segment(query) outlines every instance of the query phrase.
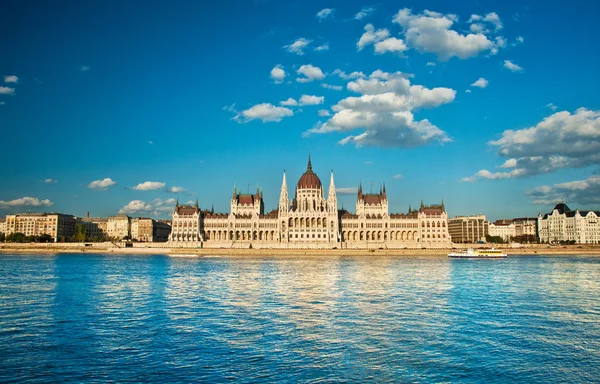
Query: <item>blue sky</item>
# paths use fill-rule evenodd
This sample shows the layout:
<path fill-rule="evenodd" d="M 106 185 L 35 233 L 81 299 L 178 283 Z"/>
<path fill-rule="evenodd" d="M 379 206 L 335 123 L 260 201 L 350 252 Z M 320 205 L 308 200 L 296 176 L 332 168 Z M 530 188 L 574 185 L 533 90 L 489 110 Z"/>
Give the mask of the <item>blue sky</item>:
<path fill-rule="evenodd" d="M 290 192 L 306 166 L 307 153 L 311 153 L 314 169 L 328 189 L 329 171 L 334 169 L 339 204 L 354 211 L 356 185 L 386 184 L 392 212 L 405 212 L 411 204 L 445 202 L 450 216 L 483 213 L 494 219 L 536 215 L 549 210 L 555 201 L 565 198 L 572 208 L 600 209 L 600 101 L 598 97 L 600 52 L 596 47 L 600 33 L 595 26 L 600 6 L 594 2 L 500 1 L 377 1 L 293 1 L 148 2 L 50 2 L 3 1 L 0 31 L 0 123 L 3 139 L 3 165 L 0 174 L 0 215 L 26 211 L 58 211 L 77 215 L 108 216 L 120 211 L 133 215 L 168 217 L 176 197 L 182 202 L 199 200 L 201 207 L 227 212 L 233 184 L 245 190 L 262 186 L 267 210 L 276 208 L 284 168 Z"/>

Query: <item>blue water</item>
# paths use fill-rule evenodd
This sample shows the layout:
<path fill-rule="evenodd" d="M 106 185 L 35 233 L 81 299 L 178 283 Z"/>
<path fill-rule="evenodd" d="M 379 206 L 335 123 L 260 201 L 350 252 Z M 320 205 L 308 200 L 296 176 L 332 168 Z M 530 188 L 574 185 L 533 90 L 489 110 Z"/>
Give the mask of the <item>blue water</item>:
<path fill-rule="evenodd" d="M 0 382 L 218 382 L 451 382 L 478 383 L 535 382 L 600 382 L 600 257 L 512 257 L 506 260 L 450 260 L 440 257 L 362 257 L 172 258 L 165 256 L 85 255 L 22 256 L 0 255 Z"/>

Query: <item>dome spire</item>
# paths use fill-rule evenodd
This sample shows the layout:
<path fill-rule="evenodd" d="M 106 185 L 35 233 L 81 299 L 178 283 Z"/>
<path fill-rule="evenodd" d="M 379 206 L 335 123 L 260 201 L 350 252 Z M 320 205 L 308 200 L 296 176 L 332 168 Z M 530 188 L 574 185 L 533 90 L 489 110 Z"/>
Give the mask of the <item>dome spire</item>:
<path fill-rule="evenodd" d="M 310 153 L 309 151 L 308 159 L 307 170 L 311 171 L 312 169 L 311 159 L 310 157 Z"/>

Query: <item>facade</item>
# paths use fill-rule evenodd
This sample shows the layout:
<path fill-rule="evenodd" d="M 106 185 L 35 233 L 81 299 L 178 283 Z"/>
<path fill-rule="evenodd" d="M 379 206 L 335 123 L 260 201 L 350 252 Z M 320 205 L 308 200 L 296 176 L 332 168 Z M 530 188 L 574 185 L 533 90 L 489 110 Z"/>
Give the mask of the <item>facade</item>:
<path fill-rule="evenodd" d="M 6 215 L 5 230 L 6 235 L 13 233 L 22 233 L 26 236 L 39 236 L 46 234 L 51 236 L 55 242 L 67 240 L 75 233 L 76 220 L 75 216 L 57 213 L 27 213 L 23 214 Z"/>
<path fill-rule="evenodd" d="M 547 243 L 556 243 L 570 241 L 579 244 L 596 244 L 600 243 L 600 211 L 588 211 L 572 210 L 563 202 L 556 205 L 550 214 L 538 215 L 538 226 L 540 242 Z"/>
<path fill-rule="evenodd" d="M 131 237 L 131 221 L 129 216 L 125 215 L 110 216 L 107 221 L 107 233 L 108 237 L 112 239 L 121 240 L 126 237 Z"/>
<path fill-rule="evenodd" d="M 95 239 L 102 239 L 108 236 L 108 218 L 91 218 L 87 217 L 81 219 L 81 223 L 86 230 L 86 234 L 88 238 Z"/>
<path fill-rule="evenodd" d="M 489 224 L 486 220 L 485 215 L 476 215 L 472 216 L 459 216 L 448 220 L 449 233 L 453 243 L 473 243 L 485 241 L 489 228 Z"/>
<path fill-rule="evenodd" d="M 537 226 L 537 218 L 516 218 L 512 220 L 515 225 L 515 237 L 522 237 L 529 236 L 537 238 L 538 231 Z"/>
<path fill-rule="evenodd" d="M 149 218 L 143 218 L 135 218 L 131 220 L 131 236 L 132 240 L 144 242 L 167 242 L 171 229 L 171 226 L 165 223 Z"/>
<path fill-rule="evenodd" d="M 4 218 L 0 218 L 0 233 L 6 233 L 6 219 Z"/>
<path fill-rule="evenodd" d="M 278 209 L 265 213 L 262 192 L 258 190 L 253 194 L 242 194 L 234 188 L 231 200 L 229 214 L 216 214 L 212 211 L 201 211 L 198 206 L 181 206 L 177 203 L 173 216 L 169 245 L 176 247 L 236 248 L 289 248 L 312 249 L 355 248 L 450 248 L 450 241 L 444 204 L 427 206 L 422 203 L 419 209 L 411 210 L 405 214 L 389 213 L 386 187 L 382 186 L 378 194 L 365 194 L 360 186 L 357 194 L 356 213 L 338 209 L 333 171 L 331 175 L 327 194 L 318 176 L 314 173 L 309 155 L 307 168 L 295 187 L 293 197 L 290 201 L 285 171 L 283 177 Z"/>
<path fill-rule="evenodd" d="M 512 221 L 508 220 L 498 220 L 495 222 L 489 224 L 488 231 L 489 236 L 496 236 L 501 237 L 504 241 L 508 242 L 509 241 L 516 236 L 516 229 L 515 225 Z"/>

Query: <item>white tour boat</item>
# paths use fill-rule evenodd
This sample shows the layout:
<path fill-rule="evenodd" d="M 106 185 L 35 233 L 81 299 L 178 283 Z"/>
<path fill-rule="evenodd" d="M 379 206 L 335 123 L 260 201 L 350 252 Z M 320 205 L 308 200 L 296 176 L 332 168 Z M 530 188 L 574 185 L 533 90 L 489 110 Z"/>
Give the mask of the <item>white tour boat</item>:
<path fill-rule="evenodd" d="M 456 251 L 449 253 L 448 256 L 450 258 L 469 258 L 486 259 L 507 258 L 507 254 L 497 249 L 492 248 L 490 249 L 479 249 L 475 250 L 471 248 L 468 249 Z"/>

